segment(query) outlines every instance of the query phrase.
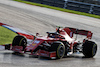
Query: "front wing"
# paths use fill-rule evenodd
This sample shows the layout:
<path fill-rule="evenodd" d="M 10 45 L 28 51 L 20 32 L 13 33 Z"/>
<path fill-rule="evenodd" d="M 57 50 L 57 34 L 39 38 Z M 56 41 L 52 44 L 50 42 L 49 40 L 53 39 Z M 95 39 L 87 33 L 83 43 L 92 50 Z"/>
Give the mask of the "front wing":
<path fill-rule="evenodd" d="M 55 59 L 56 57 L 56 51 L 50 52 L 43 50 L 38 50 L 37 52 L 32 55 L 40 56 L 47 57 L 48 57 L 52 59 Z"/>

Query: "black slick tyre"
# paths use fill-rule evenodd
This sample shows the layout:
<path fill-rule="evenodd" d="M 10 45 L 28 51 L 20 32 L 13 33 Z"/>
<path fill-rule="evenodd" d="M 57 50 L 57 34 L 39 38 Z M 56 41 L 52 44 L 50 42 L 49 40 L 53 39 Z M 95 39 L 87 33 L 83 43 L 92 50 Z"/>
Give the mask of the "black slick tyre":
<path fill-rule="evenodd" d="M 23 36 L 17 35 L 19 36 L 15 36 L 14 40 L 13 38 L 12 46 L 22 46 L 24 51 L 25 47 L 26 49 L 27 43 L 27 39 Z"/>
<path fill-rule="evenodd" d="M 65 54 L 65 47 L 63 43 L 58 41 L 54 42 L 51 46 L 51 49 L 49 50 L 54 51 L 56 51 L 56 58 L 58 59 L 62 58 Z"/>
<path fill-rule="evenodd" d="M 86 41 L 83 45 L 83 53 L 85 57 L 90 58 L 95 56 L 97 51 L 97 44 L 94 42 L 90 41 Z"/>

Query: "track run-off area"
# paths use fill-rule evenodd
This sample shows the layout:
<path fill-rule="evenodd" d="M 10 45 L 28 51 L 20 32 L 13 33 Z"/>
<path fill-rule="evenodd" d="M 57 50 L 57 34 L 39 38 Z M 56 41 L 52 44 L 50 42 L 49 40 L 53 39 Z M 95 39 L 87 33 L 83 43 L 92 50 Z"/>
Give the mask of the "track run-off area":
<path fill-rule="evenodd" d="M 93 58 L 83 58 L 83 56 L 82 54 L 72 55 L 69 57 L 64 58 L 57 60 L 50 60 L 46 58 L 36 58 L 32 56 L 26 55 L 28 54 L 22 55 L 16 55 L 11 51 L 0 51 L 0 67 L 100 67 L 100 19 L 93 18 L 85 16 L 73 14 L 59 11 L 46 8 L 35 6 L 30 5 L 13 1 L 9 0 L 0 0 L 0 22 L 8 24 L 15 27 L 19 28 L 28 32 L 33 33 L 31 34 L 40 33 L 42 35 L 46 35 L 46 32 L 54 32 L 56 30 L 56 26 L 68 27 L 72 27 L 82 29 L 89 30 L 93 32 L 93 36 L 92 41 L 94 41 L 96 42 L 98 46 L 98 50 L 96 56 Z"/>

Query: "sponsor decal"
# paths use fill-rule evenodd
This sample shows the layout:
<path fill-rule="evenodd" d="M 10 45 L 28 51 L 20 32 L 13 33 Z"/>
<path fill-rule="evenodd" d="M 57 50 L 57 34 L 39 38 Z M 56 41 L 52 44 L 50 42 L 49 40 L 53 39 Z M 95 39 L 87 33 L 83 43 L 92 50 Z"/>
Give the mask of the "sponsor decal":
<path fill-rule="evenodd" d="M 40 43 L 40 41 L 36 40 L 33 42 L 36 44 Z"/>
<path fill-rule="evenodd" d="M 37 44 L 32 44 L 34 46 Z"/>

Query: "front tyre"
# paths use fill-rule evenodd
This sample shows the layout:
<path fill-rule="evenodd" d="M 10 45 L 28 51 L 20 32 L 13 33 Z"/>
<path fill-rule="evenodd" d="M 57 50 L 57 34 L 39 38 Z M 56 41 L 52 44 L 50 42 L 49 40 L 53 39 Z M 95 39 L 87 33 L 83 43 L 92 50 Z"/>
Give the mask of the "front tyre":
<path fill-rule="evenodd" d="M 65 47 L 63 43 L 58 41 L 54 42 L 51 46 L 51 51 L 56 51 L 56 58 L 58 59 L 62 58 L 65 54 Z"/>
<path fill-rule="evenodd" d="M 23 36 L 17 35 L 19 36 L 15 36 L 14 40 L 13 38 L 12 46 L 22 46 L 24 51 L 25 47 L 26 49 L 27 43 L 27 39 Z"/>
<path fill-rule="evenodd" d="M 90 58 L 90 57 L 94 57 L 96 55 L 97 49 L 97 44 L 94 42 L 90 41 L 86 41 L 83 45 L 83 52 L 84 56 Z"/>

